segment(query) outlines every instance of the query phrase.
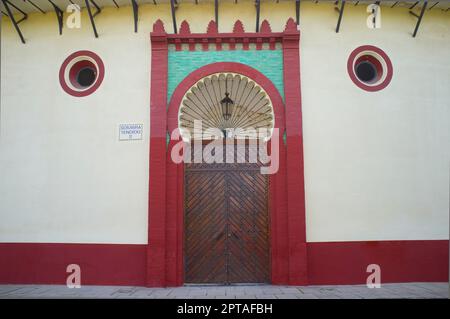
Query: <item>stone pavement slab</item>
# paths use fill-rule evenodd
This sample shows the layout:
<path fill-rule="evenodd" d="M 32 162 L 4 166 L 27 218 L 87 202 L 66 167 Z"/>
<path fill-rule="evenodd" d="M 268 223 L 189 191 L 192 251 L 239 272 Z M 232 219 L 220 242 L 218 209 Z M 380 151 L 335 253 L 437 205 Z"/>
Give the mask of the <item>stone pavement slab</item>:
<path fill-rule="evenodd" d="M 382 284 L 381 288 L 370 289 L 363 285 L 305 286 L 244 285 L 228 286 L 209 286 L 189 285 L 181 287 L 163 288 L 152 288 L 125 286 L 85 286 L 71 289 L 63 285 L 0 285 L 0 299 L 17 299 L 30 298 L 34 299 L 57 298 L 106 298 L 133 299 L 137 298 L 160 299 L 371 299 L 410 298 L 414 299 L 423 298 L 449 298 L 449 283 L 397 283 L 395 284 Z"/>

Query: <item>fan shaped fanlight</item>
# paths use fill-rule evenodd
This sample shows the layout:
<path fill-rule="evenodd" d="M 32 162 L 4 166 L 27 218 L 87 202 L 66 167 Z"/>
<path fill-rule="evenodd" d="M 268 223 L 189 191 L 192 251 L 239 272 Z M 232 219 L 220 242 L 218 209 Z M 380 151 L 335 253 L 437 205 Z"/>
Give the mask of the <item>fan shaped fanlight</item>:
<path fill-rule="evenodd" d="M 185 94 L 180 108 L 178 121 L 181 134 L 184 140 L 195 139 L 208 139 L 219 134 L 224 137 L 245 138 L 270 138 L 274 124 L 274 117 L 272 104 L 267 94 L 257 83 L 242 75 L 231 73 L 219 73 L 204 78 L 198 82 Z M 230 108 L 226 107 L 224 101 L 228 101 Z M 201 125 L 194 128 L 194 122 Z"/>

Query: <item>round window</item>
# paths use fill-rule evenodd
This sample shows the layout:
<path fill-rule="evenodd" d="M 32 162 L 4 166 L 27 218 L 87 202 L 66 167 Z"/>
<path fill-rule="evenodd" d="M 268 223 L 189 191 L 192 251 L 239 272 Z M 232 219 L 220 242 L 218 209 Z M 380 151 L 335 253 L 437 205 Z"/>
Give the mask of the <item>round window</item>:
<path fill-rule="evenodd" d="M 77 84 L 82 87 L 88 87 L 92 85 L 95 81 L 96 77 L 96 70 L 90 67 L 85 67 L 80 70 L 77 75 L 76 80 Z"/>
<path fill-rule="evenodd" d="M 95 53 L 88 51 L 79 51 L 70 55 L 63 63 L 60 69 L 59 78 L 60 76 L 60 83 L 64 91 L 73 96 L 82 97 L 93 93 L 100 85 L 104 76 L 104 66 L 102 61 Z"/>
<path fill-rule="evenodd" d="M 358 78 L 360 80 L 365 83 L 370 83 L 376 80 L 377 76 L 378 76 L 376 68 L 371 62 L 367 61 L 363 61 L 358 63 L 355 67 L 355 71 Z"/>
<path fill-rule="evenodd" d="M 379 48 L 372 46 L 363 46 L 354 50 L 349 57 L 347 66 L 349 75 L 353 82 L 359 87 L 367 91 L 378 91 L 386 87 L 391 81 L 393 72 L 392 68 L 392 64 L 388 56 Z"/>

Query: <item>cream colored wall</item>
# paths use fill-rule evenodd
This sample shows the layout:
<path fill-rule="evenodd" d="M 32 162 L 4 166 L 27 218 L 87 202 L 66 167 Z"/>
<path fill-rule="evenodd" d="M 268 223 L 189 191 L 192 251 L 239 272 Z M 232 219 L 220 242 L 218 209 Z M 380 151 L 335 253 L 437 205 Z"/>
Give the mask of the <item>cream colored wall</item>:
<path fill-rule="evenodd" d="M 301 65 L 307 217 L 307 241 L 387 240 L 404 239 L 444 239 L 449 237 L 450 106 L 450 16 L 440 11 L 427 11 L 416 38 L 411 37 L 416 21 L 405 9 L 382 9 L 382 28 L 375 31 L 366 27 L 366 15 L 364 6 L 346 6 L 340 34 L 334 33 L 337 17 L 328 5 L 303 5 L 302 10 Z M 349 78 L 346 68 L 347 59 L 353 49 L 366 44 L 378 46 L 388 54 L 393 64 L 394 76 L 389 86 L 382 91 L 371 93 L 359 89 Z"/>
<path fill-rule="evenodd" d="M 156 18 L 163 19 L 167 31 L 173 32 L 169 5 L 140 5 L 139 32 L 134 34 L 131 8 L 106 8 L 95 18 L 100 37 L 95 40 L 87 15 L 83 10 L 82 29 L 64 29 L 62 36 L 57 35 L 56 17 L 52 14 L 32 14 L 20 26 L 28 42 L 22 45 L 8 20 L 2 22 L 0 140 L 0 242 L 30 242 L 147 243 L 148 152 L 150 71 L 149 31 Z M 362 7 L 347 6 L 340 34 L 334 32 L 337 16 L 331 5 L 302 3 L 301 24 L 301 55 L 308 241 L 326 241 L 448 238 L 450 114 L 448 102 L 449 97 L 450 66 L 448 62 L 450 19 L 440 13 L 428 13 L 415 40 L 410 35 L 416 21 L 403 10 L 383 10 L 382 30 L 368 30 L 365 25 L 366 14 Z M 346 72 L 347 57 L 354 48 L 363 44 L 377 45 L 387 52 L 394 64 L 394 77 L 389 87 L 379 93 L 368 93 L 357 88 L 350 80 Z M 102 58 L 106 68 L 104 83 L 93 95 L 75 99 L 63 92 L 58 83 L 59 66 L 69 54 L 80 49 L 92 50 Z M 251 2 L 240 1 L 239 6 L 229 2 L 221 5 L 219 12 L 219 30 L 230 33 L 236 18 L 241 19 L 247 31 L 255 31 L 255 9 Z M 204 32 L 214 13 L 212 5 L 201 1 L 199 5 L 181 4 L 177 11 L 178 23 L 187 18 L 193 32 Z M 268 18 L 274 31 L 282 31 L 287 18 L 295 15 L 293 2 L 270 3 L 263 2 L 260 20 Z M 144 123 L 144 140 L 131 142 L 118 142 L 116 126 L 120 123 Z"/>
<path fill-rule="evenodd" d="M 147 23 L 140 23 L 140 33 L 134 34 L 131 8 L 115 9 L 110 8 L 105 10 L 95 19 L 100 37 L 95 40 L 87 15 L 83 12 L 82 28 L 71 30 L 65 27 L 62 36 L 57 35 L 57 23 L 54 15 L 30 15 L 28 20 L 20 25 L 27 42 L 24 46 L 9 23 L 3 23 L 2 46 L 2 82 L 0 138 L 0 242 L 48 242 L 121 243 L 142 244 L 147 242 L 148 155 L 150 67 L 149 34 L 154 19 L 147 10 Z M 65 93 L 59 85 L 58 76 L 60 65 L 69 54 L 80 49 L 92 50 L 102 58 L 105 65 L 105 78 L 99 89 L 92 95 L 82 98 L 75 98 Z M 119 123 L 144 123 L 144 138 L 140 141 L 118 141 L 118 127 Z M 155 16 L 169 17 L 166 9 L 152 8 Z"/>

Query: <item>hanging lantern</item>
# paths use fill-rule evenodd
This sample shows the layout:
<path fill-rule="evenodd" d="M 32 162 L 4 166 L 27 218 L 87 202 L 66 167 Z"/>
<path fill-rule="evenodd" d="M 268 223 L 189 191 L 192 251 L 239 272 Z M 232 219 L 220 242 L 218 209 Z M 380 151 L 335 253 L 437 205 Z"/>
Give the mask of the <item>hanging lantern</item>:
<path fill-rule="evenodd" d="M 222 113 L 224 120 L 228 121 L 231 117 L 234 106 L 234 104 L 233 100 L 229 97 L 229 93 L 227 91 L 225 94 L 225 98 L 224 98 L 220 101 L 222 110 Z"/>

